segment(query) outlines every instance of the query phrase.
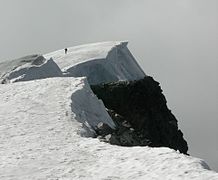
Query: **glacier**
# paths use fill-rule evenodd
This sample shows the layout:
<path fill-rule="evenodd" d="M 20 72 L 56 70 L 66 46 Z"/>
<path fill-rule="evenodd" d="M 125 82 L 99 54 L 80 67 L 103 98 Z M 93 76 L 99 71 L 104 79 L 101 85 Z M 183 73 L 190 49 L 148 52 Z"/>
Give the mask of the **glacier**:
<path fill-rule="evenodd" d="M 90 84 L 96 84 L 104 82 L 108 82 L 128 80 L 137 80 L 146 76 L 129 51 L 126 42 L 102 42 L 68 48 L 68 53 L 64 54 L 64 50 L 59 50 L 45 55 L 35 55 L 8 62 L 4 62 L 0 64 L 0 96 L 1 101 L 0 106 L 0 179 L 90 179 L 196 179 L 204 180 L 209 179 L 214 180 L 218 179 L 218 173 L 211 171 L 208 165 L 201 159 L 182 154 L 172 149 L 161 147 L 157 148 L 147 147 L 122 147 L 108 144 L 100 141 L 96 138 L 92 138 L 95 133 L 92 127 L 101 122 L 108 124 L 111 128 L 115 127 L 114 123 L 106 111 L 103 103 L 95 95 L 90 88 Z"/>

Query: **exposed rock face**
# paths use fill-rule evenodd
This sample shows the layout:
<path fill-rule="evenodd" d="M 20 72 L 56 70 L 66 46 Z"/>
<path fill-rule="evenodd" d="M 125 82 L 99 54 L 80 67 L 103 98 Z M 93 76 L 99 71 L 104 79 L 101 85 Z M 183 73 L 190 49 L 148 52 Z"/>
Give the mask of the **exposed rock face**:
<path fill-rule="evenodd" d="M 111 134 L 110 141 L 114 142 L 114 144 L 127 145 L 129 146 L 134 145 L 149 145 L 153 147 L 159 147 L 163 146 L 172 148 L 181 152 L 187 154 L 188 149 L 187 142 L 184 140 L 182 132 L 178 128 L 177 121 L 175 117 L 167 107 L 165 98 L 160 87 L 158 82 L 154 81 L 152 77 L 146 76 L 145 78 L 140 80 L 127 82 L 117 82 L 105 84 L 95 85 L 91 87 L 93 91 L 104 103 L 107 108 L 113 110 L 109 112 L 109 113 L 117 125 L 118 127 L 117 131 Z M 125 141 L 129 139 L 133 139 L 133 141 L 127 142 Z M 124 139 L 123 144 L 121 141 Z"/>
<path fill-rule="evenodd" d="M 127 146 L 145 146 L 150 145 L 151 142 L 140 134 L 140 133 L 134 130 L 134 129 L 129 122 L 128 122 L 121 116 L 116 113 L 112 110 L 107 110 L 109 114 L 115 123 L 116 125 L 116 129 L 114 129 L 110 128 L 107 124 L 101 123 L 97 124 L 99 125 L 95 127 L 95 131 L 97 136 L 99 139 L 114 145 Z"/>

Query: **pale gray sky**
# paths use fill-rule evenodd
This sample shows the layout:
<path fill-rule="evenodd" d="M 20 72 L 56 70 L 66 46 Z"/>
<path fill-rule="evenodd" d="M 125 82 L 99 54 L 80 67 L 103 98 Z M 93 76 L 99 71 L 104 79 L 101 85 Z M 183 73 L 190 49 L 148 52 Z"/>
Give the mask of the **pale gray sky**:
<path fill-rule="evenodd" d="M 40 53 L 44 53 L 70 46 L 93 42 L 112 40 L 129 40 L 129 48 L 144 70 L 146 74 L 153 76 L 156 80 L 160 82 L 168 101 L 168 105 L 179 121 L 179 126 L 182 130 L 188 142 L 190 154 L 205 159 L 211 168 L 218 171 L 218 111 L 217 113 L 218 102 L 218 0 L 141 0 L 137 1 L 127 0 L 21 0 L 1 0 L 0 5 L 0 61 L 16 58 L 29 54 Z"/>

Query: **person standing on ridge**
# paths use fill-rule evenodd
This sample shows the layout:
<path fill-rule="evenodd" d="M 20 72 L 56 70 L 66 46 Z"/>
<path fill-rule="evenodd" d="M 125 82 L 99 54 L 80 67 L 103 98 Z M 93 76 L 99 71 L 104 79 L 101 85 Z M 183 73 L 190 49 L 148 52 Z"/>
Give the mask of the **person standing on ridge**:
<path fill-rule="evenodd" d="M 67 54 L 68 49 L 66 47 L 65 50 L 65 54 Z"/>

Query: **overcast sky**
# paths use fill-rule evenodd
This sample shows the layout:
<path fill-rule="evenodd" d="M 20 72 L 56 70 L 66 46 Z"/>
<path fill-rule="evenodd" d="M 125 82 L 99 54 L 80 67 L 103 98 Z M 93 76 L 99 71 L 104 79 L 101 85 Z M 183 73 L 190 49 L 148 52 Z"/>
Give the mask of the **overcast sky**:
<path fill-rule="evenodd" d="M 66 47 L 92 42 L 115 40 L 129 40 L 129 48 L 137 60 L 144 70 L 146 74 L 153 76 L 156 80 L 160 82 L 165 95 L 168 101 L 168 105 L 179 121 L 179 126 L 182 130 L 189 145 L 189 152 L 191 155 L 203 158 L 209 165 L 213 169 L 218 171 L 218 70 L 218 0 L 140 0 L 136 1 L 130 0 L 0 0 L 0 61 L 7 60 L 20 57 L 28 54 L 43 53 L 49 52 Z"/>

